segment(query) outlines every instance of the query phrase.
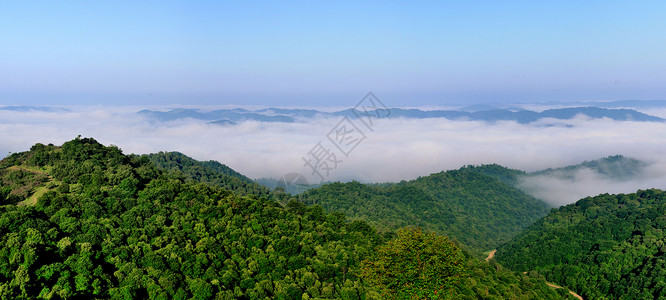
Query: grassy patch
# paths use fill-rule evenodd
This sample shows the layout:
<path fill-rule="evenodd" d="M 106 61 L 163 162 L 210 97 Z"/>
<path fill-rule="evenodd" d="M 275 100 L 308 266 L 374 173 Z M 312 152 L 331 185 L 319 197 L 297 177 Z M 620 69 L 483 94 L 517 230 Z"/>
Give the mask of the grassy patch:
<path fill-rule="evenodd" d="M 35 188 L 35 192 L 27 199 L 16 204 L 19 206 L 31 206 L 36 204 L 38 198 L 48 191 L 48 188 L 45 186 L 42 186 Z"/>

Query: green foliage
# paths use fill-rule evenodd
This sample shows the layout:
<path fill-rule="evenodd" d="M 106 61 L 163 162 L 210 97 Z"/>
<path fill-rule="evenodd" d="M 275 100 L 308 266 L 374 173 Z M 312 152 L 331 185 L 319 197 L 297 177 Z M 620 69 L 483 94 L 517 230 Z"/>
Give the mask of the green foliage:
<path fill-rule="evenodd" d="M 363 262 L 360 275 L 369 282 L 380 287 L 383 291 L 382 298 L 391 298 L 406 299 L 410 298 L 425 299 L 438 299 L 451 297 L 455 286 L 465 274 L 463 255 L 457 246 L 444 237 L 431 233 L 423 233 L 420 229 L 406 228 L 397 232 L 397 238 L 378 248 L 372 258 Z"/>
<path fill-rule="evenodd" d="M 467 269 L 468 276 L 461 279 L 461 283 L 456 286 L 454 297 L 457 299 L 495 299 L 499 300 L 508 299 L 576 299 L 564 289 L 554 289 L 547 285 L 543 276 L 535 272 L 530 272 L 526 274 L 514 272 L 501 266 L 493 258 L 490 262 L 480 261 L 476 259 L 467 258 L 465 268 Z"/>
<path fill-rule="evenodd" d="M 303 202 L 320 205 L 328 210 L 341 211 L 351 218 L 365 220 L 381 230 L 393 230 L 407 226 L 419 226 L 427 230 L 451 236 L 479 256 L 484 251 L 493 249 L 505 242 L 542 216 L 546 215 L 549 209 L 546 204 L 495 178 L 478 172 L 477 167 L 466 167 L 461 169 L 437 173 L 410 181 L 404 181 L 396 184 L 366 185 L 357 182 L 328 184 L 318 188 L 309 190 L 300 196 Z"/>
<path fill-rule="evenodd" d="M 552 211 L 549 215 L 537 222 L 498 250 L 496 257 L 502 263 L 518 271 L 536 270 L 550 280 L 577 291 L 585 298 L 605 298 L 626 299 L 661 298 L 666 297 L 666 287 L 663 283 L 666 278 L 666 245 L 666 193 L 659 190 L 645 190 L 630 194 L 610 195 L 606 194 L 582 199 L 575 203 Z"/>
<path fill-rule="evenodd" d="M 48 178 L 42 171 L 13 166 L 0 171 L 0 198 L 0 204 L 15 204 L 28 198 L 35 193 L 36 189 L 44 183 L 48 181 Z"/>
<path fill-rule="evenodd" d="M 548 169 L 536 172 L 530 173 L 529 176 L 544 175 L 558 177 L 562 179 L 574 179 L 577 172 L 583 169 L 590 169 L 606 178 L 614 180 L 628 180 L 636 178 L 648 164 L 642 161 L 620 155 L 615 155 L 592 161 L 585 161 L 579 164 L 555 169 Z"/>
<path fill-rule="evenodd" d="M 255 182 L 225 165 L 215 161 L 198 161 L 178 152 L 160 152 L 155 154 L 143 155 L 140 157 L 146 157 L 151 161 L 159 168 L 173 173 L 172 176 L 178 176 L 182 174 L 185 177 L 195 181 L 219 187 L 245 195 L 251 194 L 259 196 L 265 196 L 269 194 L 269 189 Z"/>
<path fill-rule="evenodd" d="M 519 178 L 528 174 L 523 171 L 512 169 L 507 168 L 497 164 L 485 164 L 487 165 L 473 166 L 466 167 L 471 171 L 472 171 L 495 178 L 501 181 L 506 184 L 516 187 L 518 187 Z"/>
<path fill-rule="evenodd" d="M 369 258 L 361 263 L 360 276 L 377 291 L 381 299 L 560 299 L 573 298 L 566 291 L 554 289 L 546 285 L 544 278 L 534 271 L 527 275 L 519 274 L 503 268 L 493 260 L 488 263 L 474 258 L 444 237 L 431 233 L 423 233 L 420 228 L 406 228 L 399 230 L 395 239 L 377 248 Z"/>
<path fill-rule="evenodd" d="M 236 195 L 227 190 L 164 174 L 146 157 L 123 155 L 118 148 L 102 146 L 92 139 L 78 138 L 59 147 L 35 146 L 32 151 L 15 154 L 0 162 L 0 172 L 10 173 L 15 169 L 43 172 L 55 185 L 42 195 L 34 206 L 0 205 L 0 299 L 64 298 L 183 299 L 237 299 L 350 298 L 366 299 L 367 289 L 355 274 L 359 264 L 384 239 L 373 228 L 361 222 L 348 223 L 341 214 L 329 214 L 317 206 L 308 207 L 300 203 L 290 203 L 285 207 L 262 197 Z M 40 151 L 45 151 L 44 159 L 32 160 Z M 14 180 L 17 185 L 33 182 Z"/>
<path fill-rule="evenodd" d="M 378 299 L 378 292 L 359 277 L 361 263 L 389 238 L 394 237 L 390 231 L 379 235 L 373 226 L 359 219 L 348 220 L 341 212 L 329 213 L 320 206 L 292 201 L 283 206 L 272 200 L 273 196 L 264 197 L 229 180 L 236 177 L 220 177 L 212 170 L 199 169 L 195 163 L 183 173 L 160 170 L 147 156 L 125 156 L 116 146 L 106 147 L 89 138 L 78 138 L 59 146 L 37 144 L 28 152 L 16 153 L 0 161 L 0 190 L 4 198 L 27 186 L 33 191 L 20 195 L 39 198 L 34 206 L 0 205 L 0 299 L 97 299 L 101 298 L 140 299 Z M 434 254 L 407 261 L 422 269 L 411 269 L 409 274 L 424 273 L 427 280 L 416 281 L 418 295 L 431 296 L 445 290 L 458 298 L 475 299 L 555 298 L 559 292 L 546 287 L 542 279 L 519 275 L 473 258 L 440 236 L 412 234 L 412 242 L 402 242 L 403 250 Z M 408 187 L 400 195 L 418 192 L 418 188 Z M 198 175 L 184 175 L 198 169 Z"/>

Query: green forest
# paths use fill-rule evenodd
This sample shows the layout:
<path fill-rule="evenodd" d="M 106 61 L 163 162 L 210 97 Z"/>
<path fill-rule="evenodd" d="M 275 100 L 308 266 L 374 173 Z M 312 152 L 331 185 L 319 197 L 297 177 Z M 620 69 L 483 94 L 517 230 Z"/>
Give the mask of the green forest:
<path fill-rule="evenodd" d="M 406 226 L 418 226 L 441 234 L 450 236 L 475 253 L 480 253 L 494 249 L 549 212 L 550 208 L 546 203 L 533 197 L 502 181 L 501 178 L 509 178 L 513 171 L 496 165 L 485 167 L 470 166 L 459 169 L 437 173 L 415 179 L 394 184 L 369 185 L 356 182 L 328 184 L 308 191 L 299 196 L 303 202 L 322 206 L 326 209 L 342 212 L 351 218 L 365 220 L 381 230 L 393 230 Z"/>
<path fill-rule="evenodd" d="M 11 154 L 0 162 L 0 299 L 388 299 L 560 299 L 569 297 L 565 290 L 548 288 L 542 275 L 535 273 L 522 274 L 505 269 L 493 260 L 487 262 L 477 259 L 455 242 L 427 228 L 408 227 L 397 230 L 381 230 L 354 216 L 297 201 L 284 201 L 219 164 L 197 162 L 177 153 L 159 153 L 155 155 L 125 155 L 118 147 L 101 145 L 93 139 L 79 137 L 60 146 L 36 144 L 29 151 Z M 402 270 L 413 270 L 398 277 L 384 276 L 397 270 L 385 262 L 398 262 Z M 418 258 L 405 261 L 405 257 Z"/>
<path fill-rule="evenodd" d="M 666 216 L 666 192 L 652 189 L 629 194 L 610 195 L 606 194 L 582 199 L 575 203 L 557 209 L 499 248 L 495 257 L 499 262 L 516 271 L 529 271 L 534 270 L 546 276 L 548 280 L 558 283 L 576 291 L 587 299 L 611 298 L 616 299 L 660 299 L 666 297 Z"/>
<path fill-rule="evenodd" d="M 248 195 L 265 196 L 269 195 L 270 190 L 262 185 L 256 183 L 251 179 L 216 161 L 209 161 L 201 162 L 187 156 L 179 152 L 161 152 L 153 154 L 143 155 L 141 157 L 147 157 L 158 168 L 167 172 L 172 177 L 180 177 L 189 180 L 219 187 L 236 193 L 240 195 Z"/>

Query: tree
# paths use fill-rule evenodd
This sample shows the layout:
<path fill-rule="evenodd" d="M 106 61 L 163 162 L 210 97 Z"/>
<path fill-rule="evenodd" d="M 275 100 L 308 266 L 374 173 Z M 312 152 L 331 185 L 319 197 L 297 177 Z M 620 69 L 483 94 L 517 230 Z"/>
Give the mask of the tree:
<path fill-rule="evenodd" d="M 451 297 L 455 286 L 466 273 L 464 265 L 464 256 L 459 248 L 445 237 L 430 233 L 425 233 L 419 228 L 403 228 L 397 232 L 397 238 L 382 246 L 377 247 L 373 257 L 362 262 L 360 276 L 372 285 L 377 286 L 385 298 L 393 298 L 406 299 L 410 298 L 425 299 L 439 299 Z"/>

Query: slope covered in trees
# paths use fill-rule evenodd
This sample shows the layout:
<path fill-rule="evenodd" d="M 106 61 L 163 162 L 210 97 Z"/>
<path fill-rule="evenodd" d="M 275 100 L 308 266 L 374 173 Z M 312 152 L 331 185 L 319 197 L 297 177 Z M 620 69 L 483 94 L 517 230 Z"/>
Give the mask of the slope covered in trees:
<path fill-rule="evenodd" d="M 597 174 L 602 178 L 620 181 L 625 180 L 635 179 L 639 177 L 648 163 L 632 158 L 619 155 L 615 155 L 589 161 L 585 161 L 579 164 L 558 168 L 550 168 L 543 170 L 528 173 L 523 171 L 511 169 L 495 164 L 476 166 L 470 166 L 471 169 L 485 175 L 493 177 L 518 188 L 525 188 L 519 184 L 521 179 L 538 176 L 554 177 L 559 179 L 574 180 L 577 173 L 583 170 L 588 169 Z"/>
<path fill-rule="evenodd" d="M 460 249 L 445 237 L 430 233 L 425 233 L 419 228 L 403 228 L 397 232 L 397 237 L 376 249 L 369 258 L 361 263 L 360 275 L 366 283 L 377 289 L 380 299 L 439 299 L 452 297 L 456 299 L 564 299 L 572 297 L 562 290 L 554 290 L 545 283 L 543 277 L 534 272 L 529 275 L 517 274 L 501 267 L 493 259 L 489 263 L 479 261 Z"/>
<path fill-rule="evenodd" d="M 612 195 L 606 194 L 582 199 L 575 203 L 559 208 L 524 231 L 498 250 L 495 256 L 498 261 L 517 271 L 536 270 L 550 280 L 576 291 L 586 298 L 643 299 L 654 299 L 666 297 L 666 209 L 666 193 L 660 190 L 641 190 L 636 193 Z"/>
<path fill-rule="evenodd" d="M 168 176 L 161 172 L 145 157 L 123 155 L 118 148 L 102 146 L 92 139 L 75 139 L 60 147 L 37 145 L 29 152 L 14 154 L 0 162 L 1 172 L 10 179 L 19 177 L 19 173 L 49 174 L 37 186 L 3 200 L 15 202 L 23 196 L 31 197 L 31 189 L 46 188 L 34 206 L 5 205 L 0 208 L 0 298 L 111 298 L 203 299 L 218 297 L 229 299 L 298 298 L 306 294 L 312 297 L 357 297 L 368 292 L 352 271 L 374 246 L 382 243 L 383 237 L 363 222 L 347 222 L 341 213 L 328 214 L 318 207 L 307 207 L 298 203 L 285 207 L 269 200 L 237 196 L 223 189 Z M 18 179 L 11 184 L 34 181 Z"/>
<path fill-rule="evenodd" d="M 477 253 L 492 249 L 507 241 L 537 219 L 547 214 L 550 208 L 546 204 L 495 178 L 477 171 L 474 167 L 466 167 L 461 169 L 437 173 L 410 181 L 404 181 L 396 184 L 380 185 L 367 185 L 356 182 L 328 184 L 308 191 L 299 196 L 304 203 L 320 205 L 326 209 L 340 211 L 352 218 L 365 220 L 383 230 L 390 230 L 411 225 L 451 236 Z"/>
<path fill-rule="evenodd" d="M 106 147 L 89 138 L 78 138 L 59 146 L 36 144 L 29 152 L 16 153 L 0 161 L 0 195 L 4 205 L 0 206 L 0 299 L 62 298 L 183 299 L 333 299 L 380 299 L 382 288 L 361 277 L 360 265 L 380 256 L 375 247 L 383 245 L 391 234 L 378 234 L 374 228 L 362 221 L 350 221 L 340 213 L 327 213 L 320 207 L 291 202 L 285 206 L 255 195 L 243 196 L 219 187 L 184 179 L 182 175 L 160 170 L 145 156 L 125 155 L 116 147 Z M 449 254 L 459 258 L 453 277 L 457 278 L 446 294 L 439 294 L 434 298 L 555 299 L 562 297 L 562 292 L 548 288 L 541 277 L 516 274 L 498 266 L 477 260 L 451 244 Z M 404 249 L 403 255 L 421 251 L 413 247 Z M 17 206 L 31 198 L 36 198 L 32 205 Z M 454 260 L 442 260 L 445 266 Z"/>
<path fill-rule="evenodd" d="M 144 155 L 160 169 L 170 172 L 174 172 L 173 176 L 183 175 L 187 178 L 203 183 L 216 186 L 242 194 L 252 194 L 260 196 L 269 194 L 269 189 L 257 183 L 227 166 L 216 161 L 198 161 L 179 152 L 161 152 L 152 154 Z"/>
<path fill-rule="evenodd" d="M 589 169 L 604 178 L 616 180 L 623 180 L 634 179 L 641 174 L 647 163 L 633 158 L 625 157 L 621 155 L 614 155 L 591 161 L 585 161 L 579 164 L 560 168 L 548 169 L 531 173 L 528 175 L 533 176 L 544 175 L 557 177 L 563 179 L 573 179 L 578 171 Z"/>

